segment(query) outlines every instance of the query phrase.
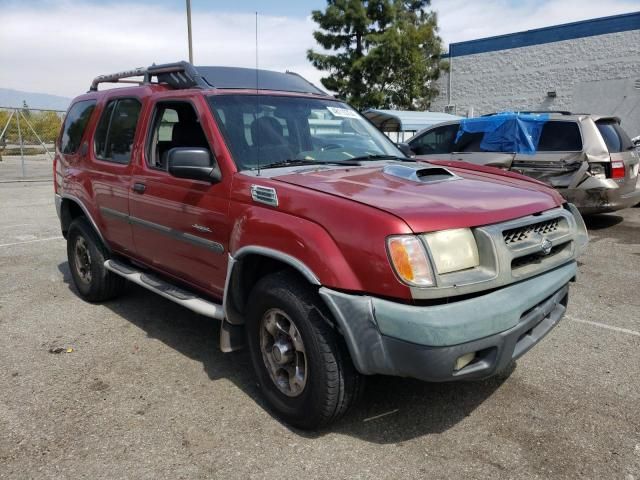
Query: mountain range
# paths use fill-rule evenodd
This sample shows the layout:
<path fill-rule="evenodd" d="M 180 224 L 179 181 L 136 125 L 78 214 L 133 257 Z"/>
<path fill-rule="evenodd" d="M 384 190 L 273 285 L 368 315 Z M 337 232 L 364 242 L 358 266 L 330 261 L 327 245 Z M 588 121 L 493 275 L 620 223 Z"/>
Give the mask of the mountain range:
<path fill-rule="evenodd" d="M 25 101 L 29 108 L 37 109 L 66 110 L 71 101 L 71 98 L 43 93 L 28 92 L 11 89 L 0 88 L 0 107 L 17 108 L 22 107 Z"/>

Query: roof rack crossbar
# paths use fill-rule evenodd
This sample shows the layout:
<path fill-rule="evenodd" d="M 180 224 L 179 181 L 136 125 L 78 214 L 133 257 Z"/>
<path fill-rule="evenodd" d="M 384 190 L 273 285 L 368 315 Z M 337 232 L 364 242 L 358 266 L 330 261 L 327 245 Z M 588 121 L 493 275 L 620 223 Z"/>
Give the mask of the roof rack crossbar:
<path fill-rule="evenodd" d="M 257 75 L 254 69 L 234 67 L 201 66 L 197 67 L 186 61 L 181 62 L 153 65 L 146 68 L 140 68 L 96 77 L 91 84 L 89 91 L 97 91 L 100 83 L 132 83 L 140 85 L 151 84 L 163 84 L 175 89 L 186 89 L 195 88 L 208 89 L 212 88 L 233 89 L 254 89 L 258 88 Z M 286 91 L 328 96 L 327 94 L 297 73 L 289 71 L 283 73 L 266 70 L 259 70 L 260 76 L 260 87 L 264 90 Z"/>
<path fill-rule="evenodd" d="M 152 77 L 156 77 L 158 83 L 165 83 L 174 88 L 182 89 L 187 88 L 206 88 L 211 87 L 206 81 L 189 62 L 183 62 L 155 65 L 146 68 L 140 67 L 132 70 L 97 76 L 92 82 L 89 91 L 97 91 L 99 83 L 130 83 L 147 84 L 151 83 Z M 143 80 L 139 82 L 128 80 L 135 77 L 143 77 Z"/>
<path fill-rule="evenodd" d="M 508 113 L 523 114 L 549 114 L 570 115 L 574 115 L 571 111 L 555 110 L 523 110 L 521 111 L 514 111 Z M 504 113 L 508 112 L 491 112 L 493 113 L 483 114 L 482 117 L 490 116 Z"/>

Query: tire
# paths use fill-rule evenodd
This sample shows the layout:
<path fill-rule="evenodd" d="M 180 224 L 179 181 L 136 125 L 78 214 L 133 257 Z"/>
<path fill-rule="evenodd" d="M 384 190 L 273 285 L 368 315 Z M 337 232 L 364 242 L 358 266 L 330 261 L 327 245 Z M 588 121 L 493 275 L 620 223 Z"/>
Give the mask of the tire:
<path fill-rule="evenodd" d="M 316 429 L 326 426 L 341 417 L 360 396 L 365 379 L 355 370 L 341 335 L 331 326 L 326 307 L 313 288 L 297 276 L 287 272 L 279 272 L 264 277 L 257 283 L 250 294 L 246 319 L 247 342 L 260 387 L 269 405 L 278 417 L 293 426 L 303 429 Z M 293 354 L 286 348 L 281 349 L 286 354 L 280 354 L 276 344 L 280 345 L 283 337 L 294 350 Z M 283 368 L 276 360 L 283 361 L 292 357 L 296 368 L 287 363 Z M 269 326 L 277 332 L 273 337 L 269 332 Z M 300 364 L 304 367 L 304 382 L 301 373 Z M 296 374 L 284 374 L 284 368 Z M 274 366 L 281 369 L 274 373 Z M 292 335 L 291 322 L 295 328 Z"/>
<path fill-rule="evenodd" d="M 70 225 L 67 236 L 67 251 L 69 267 L 74 285 L 80 296 L 85 300 L 91 302 L 99 302 L 111 299 L 119 295 L 122 291 L 125 283 L 125 279 L 109 271 L 104 267 L 104 263 L 109 257 L 107 250 L 85 217 L 78 217 Z M 85 257 L 84 252 L 89 254 Z"/>

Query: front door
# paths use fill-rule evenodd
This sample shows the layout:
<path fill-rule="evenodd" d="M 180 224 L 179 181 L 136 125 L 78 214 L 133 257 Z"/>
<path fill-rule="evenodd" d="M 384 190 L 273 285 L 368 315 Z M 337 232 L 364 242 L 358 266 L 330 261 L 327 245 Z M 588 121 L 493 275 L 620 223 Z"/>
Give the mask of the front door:
<path fill-rule="evenodd" d="M 458 123 L 439 126 L 428 130 L 410 141 L 409 145 L 414 154 L 419 158 L 427 160 L 449 160 L 449 155 L 452 149 L 459 127 Z"/>
<path fill-rule="evenodd" d="M 152 126 L 134 170 L 132 190 L 130 197 L 130 217 L 136 249 L 136 256 L 150 266 L 219 298 L 223 295 L 226 273 L 229 230 L 228 215 L 230 178 L 225 178 L 219 183 L 178 178 L 168 174 L 167 159 L 169 151 L 176 147 L 207 148 L 213 154 L 212 144 L 205 134 L 200 122 L 201 117 L 207 113 L 204 108 L 183 100 L 162 100 L 152 105 Z"/>

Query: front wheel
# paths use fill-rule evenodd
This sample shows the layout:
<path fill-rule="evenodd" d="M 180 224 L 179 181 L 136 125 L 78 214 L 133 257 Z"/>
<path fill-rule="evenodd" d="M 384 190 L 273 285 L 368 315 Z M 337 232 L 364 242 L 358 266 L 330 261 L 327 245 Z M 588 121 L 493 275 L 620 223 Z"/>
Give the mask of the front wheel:
<path fill-rule="evenodd" d="M 247 323 L 248 343 L 254 367 L 262 390 L 270 406 L 280 418 L 294 426 L 306 429 L 314 429 L 327 425 L 342 416 L 359 395 L 363 383 L 361 375 L 355 370 L 341 337 L 331 325 L 324 304 L 313 289 L 295 276 L 287 272 L 280 272 L 263 277 L 255 286 L 250 296 Z"/>

